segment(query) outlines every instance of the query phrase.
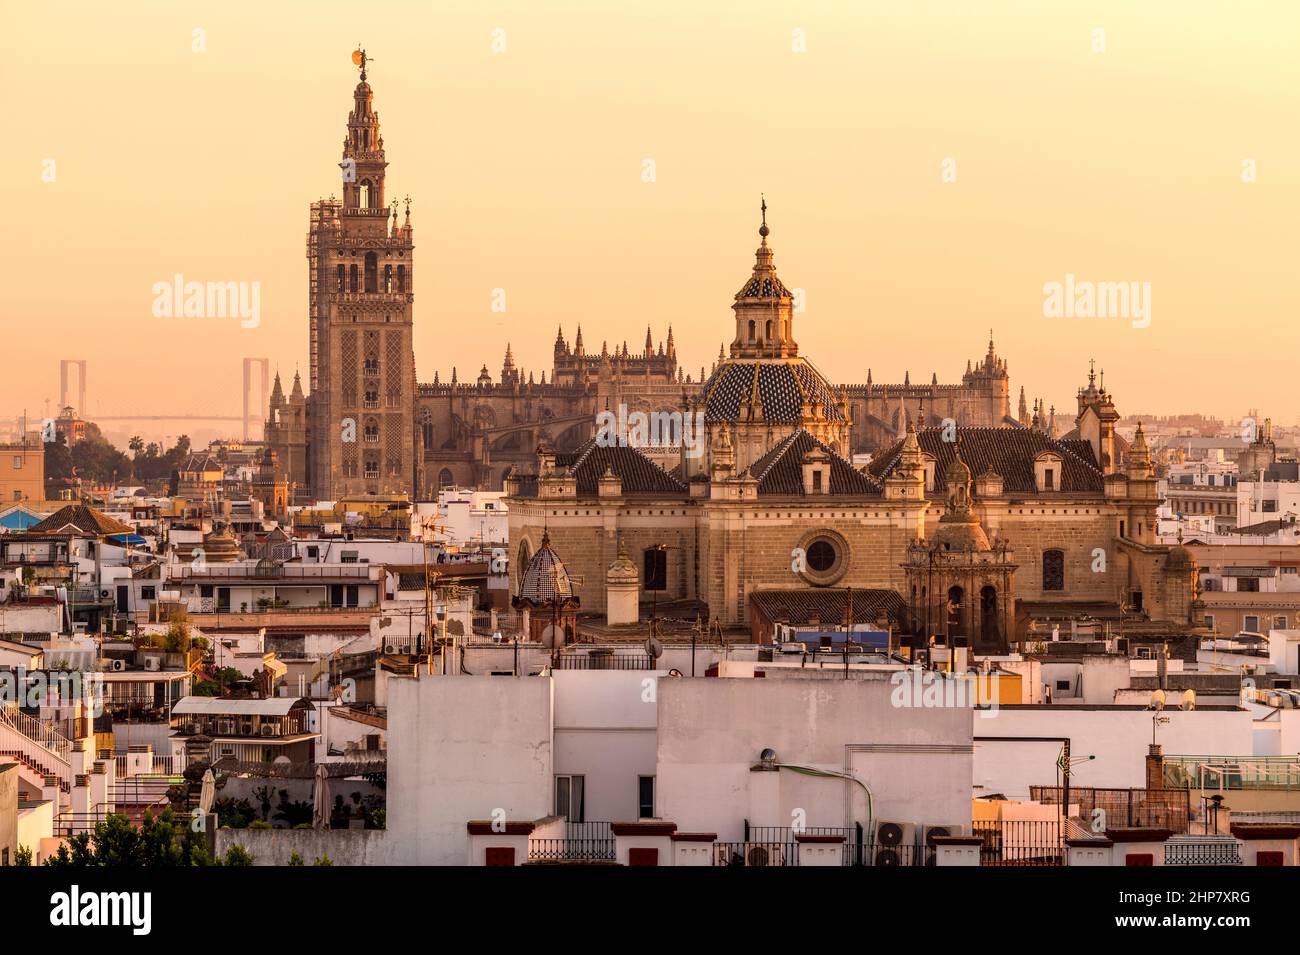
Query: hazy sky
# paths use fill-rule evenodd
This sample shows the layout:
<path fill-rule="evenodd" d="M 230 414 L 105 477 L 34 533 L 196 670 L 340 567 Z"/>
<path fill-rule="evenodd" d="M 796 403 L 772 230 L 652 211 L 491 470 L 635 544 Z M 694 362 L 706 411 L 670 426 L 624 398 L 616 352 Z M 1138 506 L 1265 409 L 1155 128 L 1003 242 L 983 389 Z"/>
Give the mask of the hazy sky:
<path fill-rule="evenodd" d="M 786 285 L 807 290 L 794 332 L 802 350 L 834 381 L 929 379 L 952 382 L 985 350 L 990 325 L 1013 382 L 1065 410 L 1095 355 L 1122 413 L 1196 411 L 1238 416 L 1251 406 L 1291 424 L 1300 308 L 1295 259 L 1300 246 L 1300 3 L 845 0 L 841 2 L 575 2 L 159 2 L 8 4 L 3 13 L 6 148 L 2 150 L 5 367 L 0 383 L 0 418 L 56 401 L 59 357 L 89 359 L 89 415 L 156 410 L 238 413 L 241 357 L 266 356 L 287 378 L 308 359 L 305 240 L 309 202 L 340 191 L 337 164 L 356 75 L 349 53 L 364 43 L 387 149 L 389 198 L 411 195 L 416 247 L 416 360 L 420 380 L 498 370 L 507 341 L 524 370 L 548 370 L 556 326 L 582 326 L 588 349 L 661 337 L 671 321 L 683 365 L 696 375 L 732 334 L 731 300 L 753 264 L 760 192 L 766 192 L 777 267 Z M 152 287 L 179 272 L 188 280 L 260 282 L 261 324 L 241 329 L 239 319 L 155 318 Z M 1044 317 L 1045 283 L 1076 281 L 1150 283 L 1150 327 L 1129 318 Z M 505 289 L 507 312 L 490 311 L 496 288 Z"/>

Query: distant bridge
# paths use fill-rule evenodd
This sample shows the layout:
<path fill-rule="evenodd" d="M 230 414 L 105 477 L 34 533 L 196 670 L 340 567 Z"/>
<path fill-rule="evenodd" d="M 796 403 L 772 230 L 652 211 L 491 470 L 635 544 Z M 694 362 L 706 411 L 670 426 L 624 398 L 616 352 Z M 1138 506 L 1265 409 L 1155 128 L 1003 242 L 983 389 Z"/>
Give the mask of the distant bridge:
<path fill-rule="evenodd" d="M 244 419 L 238 415 L 213 415 L 199 414 L 155 415 L 144 414 L 134 415 L 108 415 L 96 414 L 91 417 L 94 422 L 108 421 L 233 421 L 238 422 Z"/>

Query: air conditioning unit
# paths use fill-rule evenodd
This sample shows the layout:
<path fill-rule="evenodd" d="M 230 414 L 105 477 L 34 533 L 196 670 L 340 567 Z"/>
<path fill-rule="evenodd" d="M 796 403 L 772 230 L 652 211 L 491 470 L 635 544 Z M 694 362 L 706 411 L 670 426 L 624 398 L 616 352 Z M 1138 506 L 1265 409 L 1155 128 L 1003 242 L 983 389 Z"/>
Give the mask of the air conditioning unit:
<path fill-rule="evenodd" d="M 883 821 L 876 825 L 874 843 L 867 863 L 874 866 L 889 867 L 907 866 L 913 864 L 916 835 L 916 828 L 914 824 Z"/>
<path fill-rule="evenodd" d="M 781 844 L 765 844 L 761 845 L 751 845 L 746 849 L 744 866 L 757 867 L 775 866 L 780 867 L 786 865 L 785 854 L 785 846 Z"/>
<path fill-rule="evenodd" d="M 251 721 L 247 721 L 240 724 L 240 733 L 244 736 L 249 736 L 253 735 L 253 724 Z"/>
<path fill-rule="evenodd" d="M 273 737 L 275 734 L 275 727 L 270 724 L 263 724 L 260 728 L 260 732 L 262 737 Z"/>
<path fill-rule="evenodd" d="M 158 657 L 146 657 L 144 663 L 144 667 L 146 671 L 155 672 L 159 672 L 161 669 L 161 659 Z"/>
<path fill-rule="evenodd" d="M 105 599 L 110 598 L 111 594 L 110 590 L 106 589 L 102 589 L 100 592 L 100 598 Z"/>
<path fill-rule="evenodd" d="M 383 649 L 385 654 L 394 655 L 400 653 L 396 644 L 385 644 Z"/>
<path fill-rule="evenodd" d="M 126 660 L 115 659 L 110 662 L 110 669 L 114 672 L 122 672 L 126 670 Z"/>
<path fill-rule="evenodd" d="M 232 720 L 224 719 L 217 721 L 218 733 L 222 735 L 233 735 L 235 730 L 235 722 Z"/>
<path fill-rule="evenodd" d="M 924 865 L 933 866 L 937 864 L 937 855 L 935 837 L 959 836 L 963 834 L 963 826 L 956 824 L 946 825 L 927 825 L 923 827 L 922 841 L 924 848 Z"/>

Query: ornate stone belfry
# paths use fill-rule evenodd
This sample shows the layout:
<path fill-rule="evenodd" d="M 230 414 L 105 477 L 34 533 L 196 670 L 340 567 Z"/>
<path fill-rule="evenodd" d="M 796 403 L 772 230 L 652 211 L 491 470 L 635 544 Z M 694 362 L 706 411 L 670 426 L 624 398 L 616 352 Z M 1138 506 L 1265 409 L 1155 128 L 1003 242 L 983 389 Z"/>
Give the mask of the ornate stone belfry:
<path fill-rule="evenodd" d="M 798 430 L 806 431 L 840 456 L 848 452 L 851 427 L 850 410 L 843 392 L 831 385 L 811 362 L 799 356 L 793 333 L 794 297 L 777 275 L 769 242 L 765 199 L 761 205 L 760 243 L 751 275 L 734 297 L 733 306 L 736 333 L 728 355 L 721 358 L 702 390 L 702 408 L 711 449 L 727 447 L 731 462 L 725 469 L 741 475 L 766 453 Z M 719 469 L 702 461 L 685 461 L 687 477 L 701 475 L 714 479 Z"/>
<path fill-rule="evenodd" d="M 972 494 L 972 475 L 957 446 L 945 476 L 946 504 L 932 538 L 914 540 L 907 548 L 905 568 L 910 607 L 916 632 L 925 634 L 929 642 L 942 646 L 955 646 L 963 640 L 970 649 L 984 653 L 1006 653 L 1014 626 L 1014 565 L 1007 543 L 997 538 L 991 543 L 984 531 Z"/>
<path fill-rule="evenodd" d="M 751 277 L 736 295 L 733 307 L 737 331 L 729 352 L 733 358 L 781 358 L 798 356 L 798 347 L 793 336 L 793 297 L 777 275 L 767 237 L 770 233 L 766 220 L 765 197 L 761 204 L 762 223 L 759 230 L 761 241 Z"/>
<path fill-rule="evenodd" d="M 416 383 L 413 349 L 413 238 L 409 197 L 405 201 L 405 220 L 399 224 L 398 203 L 386 204 L 386 154 L 367 70 L 369 59 L 360 48 L 352 57 L 360 72 L 348 118 L 340 163 L 342 198 L 313 202 L 308 240 L 311 364 L 309 410 L 310 485 L 313 497 L 333 500 L 344 496 L 412 494 L 420 485 L 420 463 L 416 455 Z"/>

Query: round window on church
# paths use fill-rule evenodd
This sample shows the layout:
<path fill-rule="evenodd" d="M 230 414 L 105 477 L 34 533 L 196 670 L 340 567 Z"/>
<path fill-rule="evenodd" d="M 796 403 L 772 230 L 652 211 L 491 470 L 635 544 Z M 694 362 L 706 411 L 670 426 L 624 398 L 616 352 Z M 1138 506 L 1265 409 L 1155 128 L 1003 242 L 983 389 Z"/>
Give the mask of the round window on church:
<path fill-rule="evenodd" d="M 797 568 L 805 581 L 816 586 L 830 586 L 843 577 L 847 569 L 848 543 L 841 535 L 828 529 L 821 529 L 808 533 L 798 545 L 802 552 L 802 565 Z"/>
<path fill-rule="evenodd" d="M 834 545 L 824 539 L 820 539 L 813 542 L 807 550 L 807 559 L 808 567 L 814 571 L 823 574 L 829 572 L 833 567 L 837 558 L 837 554 Z"/>

